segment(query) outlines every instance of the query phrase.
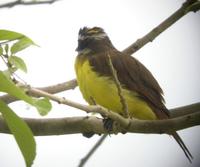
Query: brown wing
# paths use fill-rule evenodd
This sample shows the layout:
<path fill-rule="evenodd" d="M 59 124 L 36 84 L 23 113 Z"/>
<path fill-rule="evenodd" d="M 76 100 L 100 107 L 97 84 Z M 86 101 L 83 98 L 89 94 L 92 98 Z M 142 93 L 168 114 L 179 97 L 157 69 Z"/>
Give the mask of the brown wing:
<path fill-rule="evenodd" d="M 130 90 L 137 92 L 140 98 L 146 102 L 152 109 L 155 113 L 159 119 L 163 119 L 168 118 L 168 111 L 164 104 L 164 100 L 162 96 L 162 90 L 157 82 L 149 70 L 136 59 L 130 56 L 124 54 L 116 50 L 110 50 L 109 52 L 105 53 L 100 53 L 94 56 L 90 56 L 89 61 L 91 66 L 93 66 L 93 69 L 101 75 L 112 76 L 110 68 L 108 64 L 108 53 L 110 56 L 114 67 L 117 72 L 117 75 L 120 82 L 124 87 Z"/>

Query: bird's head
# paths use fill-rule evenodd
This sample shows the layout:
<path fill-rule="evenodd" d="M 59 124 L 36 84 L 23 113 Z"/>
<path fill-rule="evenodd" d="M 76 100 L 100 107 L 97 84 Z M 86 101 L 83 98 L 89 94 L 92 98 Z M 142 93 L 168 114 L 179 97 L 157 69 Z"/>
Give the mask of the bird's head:
<path fill-rule="evenodd" d="M 107 35 L 102 28 L 98 27 L 88 28 L 89 27 L 85 27 L 79 30 L 78 39 L 78 46 L 76 50 L 76 51 L 80 52 L 84 50 L 85 49 L 89 49 L 93 51 L 103 51 L 104 46 L 107 46 L 108 43 L 110 45 L 111 43 Z"/>

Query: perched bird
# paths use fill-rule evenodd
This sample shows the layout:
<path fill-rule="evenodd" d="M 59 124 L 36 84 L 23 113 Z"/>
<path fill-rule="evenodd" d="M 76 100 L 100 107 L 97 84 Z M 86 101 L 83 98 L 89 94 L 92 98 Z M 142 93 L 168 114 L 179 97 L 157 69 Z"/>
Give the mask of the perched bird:
<path fill-rule="evenodd" d="M 149 70 L 135 58 L 125 54 L 117 50 L 112 44 L 109 38 L 102 28 L 98 27 L 89 28 L 85 27 L 79 30 L 78 42 L 78 46 L 76 51 L 78 51 L 78 55 L 75 62 L 75 69 L 77 77 L 77 81 L 81 92 L 85 100 L 91 105 L 95 103 L 120 114 L 123 115 L 123 106 L 121 102 L 116 84 L 114 80 L 113 74 L 109 64 L 110 59 L 116 72 L 117 78 L 120 82 L 122 94 L 126 102 L 128 111 L 130 118 L 135 118 L 144 120 L 169 119 L 169 112 L 165 105 L 164 106 L 163 92 L 158 83 Z M 191 161 L 193 157 L 184 143 L 180 137 L 176 132 L 170 133 L 175 139 L 184 152 L 189 161 Z"/>

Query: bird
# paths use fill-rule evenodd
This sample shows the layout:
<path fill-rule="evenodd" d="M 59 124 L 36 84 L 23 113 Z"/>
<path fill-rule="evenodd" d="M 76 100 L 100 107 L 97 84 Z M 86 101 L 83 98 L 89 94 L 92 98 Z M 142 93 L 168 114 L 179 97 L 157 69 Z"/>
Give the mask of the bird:
<path fill-rule="evenodd" d="M 97 104 L 105 108 L 124 116 L 124 111 L 115 80 L 117 78 L 120 84 L 122 94 L 126 103 L 128 114 L 130 119 L 132 118 L 144 120 L 156 120 L 169 119 L 170 115 L 169 111 L 165 105 L 165 103 L 162 90 L 159 84 L 150 71 L 141 63 L 135 58 L 120 51 L 115 48 L 104 29 L 100 27 L 84 27 L 79 30 L 78 37 L 78 47 L 75 49 L 78 53 L 75 60 L 75 72 L 78 85 L 83 97 L 90 105 Z M 181 138 L 176 131 L 169 133 L 172 135 L 183 151 L 188 160 L 192 162 L 193 157 Z M 116 78 L 114 78 L 112 69 L 109 63 L 109 59 L 112 63 L 112 65 L 116 73 Z"/>

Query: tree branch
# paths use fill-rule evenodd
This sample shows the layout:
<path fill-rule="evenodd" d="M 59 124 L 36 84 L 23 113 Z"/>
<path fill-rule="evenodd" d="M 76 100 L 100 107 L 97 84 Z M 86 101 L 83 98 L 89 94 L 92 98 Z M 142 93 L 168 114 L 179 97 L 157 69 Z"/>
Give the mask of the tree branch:
<path fill-rule="evenodd" d="M 77 86 L 77 81 L 75 79 L 65 82 L 54 85 L 52 85 L 45 87 L 41 87 L 35 89 L 37 89 L 53 94 L 54 94 L 68 90 L 73 89 Z M 16 101 L 20 99 L 18 99 L 8 94 L 0 96 L 0 100 L 4 101 L 7 105 L 8 104 Z M 27 95 L 28 94 L 34 97 L 41 97 L 37 94 L 35 94 L 32 92 L 27 91 Z"/>
<path fill-rule="evenodd" d="M 125 49 L 123 51 L 124 54 L 130 55 L 134 53 L 140 49 L 142 47 L 148 43 L 151 42 L 159 35 L 172 25 L 182 17 L 191 11 L 196 12 L 200 9 L 200 2 L 196 0 L 187 0 L 178 10 L 169 17 L 156 27 L 147 34 L 141 38 L 139 39 L 135 42 Z"/>
<path fill-rule="evenodd" d="M 196 103 L 180 107 L 175 108 L 170 110 L 170 118 L 174 118 L 186 115 L 192 114 L 200 111 L 200 102 L 199 102 L 197 103 Z"/>
<path fill-rule="evenodd" d="M 92 116 L 88 117 L 75 117 L 57 118 L 41 119 L 23 118 L 24 120 L 29 126 L 32 130 L 34 135 L 37 136 L 61 135 L 68 134 L 89 133 L 93 132 L 96 134 L 108 134 L 104 127 L 102 119 Z M 167 133 L 172 131 L 176 131 L 188 128 L 195 126 L 200 125 L 200 111 L 192 114 L 187 115 L 165 120 L 152 120 L 154 121 L 146 120 L 139 120 L 135 119 L 133 120 L 129 120 L 129 126 L 126 130 L 131 133 L 151 133 L 156 134 Z M 0 133 L 4 133 L 11 134 L 3 118 L 0 115 Z M 124 128 L 117 126 L 114 131 L 110 132 L 115 134 L 119 132 L 124 132 Z M 182 112 L 181 110 L 178 111 Z"/>
<path fill-rule="evenodd" d="M 0 8 L 11 8 L 15 6 L 22 5 L 27 5 L 25 6 L 32 5 L 40 5 L 47 4 L 51 4 L 57 1 L 60 1 L 58 0 L 54 0 L 44 1 L 46 0 L 42 1 L 29 1 L 27 2 L 23 0 L 15 0 L 17 1 L 7 3 L 0 5 Z"/>

